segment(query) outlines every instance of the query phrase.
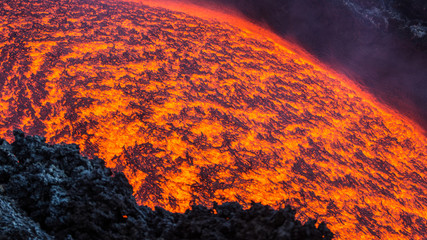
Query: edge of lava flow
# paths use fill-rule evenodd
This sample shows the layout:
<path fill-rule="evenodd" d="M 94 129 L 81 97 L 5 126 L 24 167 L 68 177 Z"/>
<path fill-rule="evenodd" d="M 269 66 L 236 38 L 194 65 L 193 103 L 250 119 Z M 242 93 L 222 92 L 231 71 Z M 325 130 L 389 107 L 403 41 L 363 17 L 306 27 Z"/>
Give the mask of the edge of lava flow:
<path fill-rule="evenodd" d="M 368 101 L 379 107 L 384 112 L 392 115 L 407 123 L 413 127 L 414 132 L 418 132 L 425 137 L 427 136 L 427 130 L 408 116 L 402 114 L 392 107 L 381 101 L 370 93 L 368 89 L 356 81 L 358 79 L 351 79 L 343 73 L 337 72 L 336 70 L 322 62 L 302 48 L 291 39 L 286 39 L 276 34 L 265 24 L 252 22 L 245 16 L 238 11 L 220 4 L 216 5 L 212 3 L 201 1 L 197 4 L 193 3 L 189 0 L 122 0 L 128 2 L 141 3 L 148 6 L 156 8 L 163 8 L 172 11 L 181 12 L 194 17 L 226 23 L 238 28 L 251 32 L 260 39 L 269 39 L 288 51 L 294 52 L 305 59 L 311 65 L 319 67 L 319 70 L 326 70 L 328 74 L 340 80 L 345 87 L 357 91 L 363 99 Z M 357 76 L 352 76 L 352 78 L 357 78 Z"/>
<path fill-rule="evenodd" d="M 379 101 L 355 82 L 321 63 L 296 45 L 277 36 L 268 30 L 251 23 L 242 17 L 203 8 L 192 4 L 169 1 L 94 1 L 85 0 L 83 6 L 73 6 L 77 17 L 69 15 L 61 1 L 43 0 L 38 8 L 24 1 L 20 2 L 31 14 L 24 16 L 14 11 L 21 21 L 1 20 L 0 39 L 10 36 L 5 43 L 0 42 L 4 56 L 0 69 L 5 80 L 0 97 L 1 135 L 19 127 L 30 134 L 44 135 L 49 143 L 77 143 L 88 156 L 98 155 L 107 162 L 107 166 L 123 172 L 128 177 L 139 203 L 153 207 L 157 205 L 176 212 L 184 211 L 190 204 L 209 204 L 213 202 L 237 201 L 244 204 L 253 201 L 279 208 L 283 203 L 297 206 L 302 222 L 310 217 L 326 222 L 339 239 L 406 238 L 420 239 L 427 228 L 427 196 L 426 171 L 427 140 L 420 126 Z M 35 16 L 31 11 L 46 10 L 45 17 L 28 29 L 25 21 Z M 138 2 L 152 7 L 134 9 Z M 51 12 L 48 3 L 59 8 Z M 205 19 L 226 22 L 220 24 Z"/>

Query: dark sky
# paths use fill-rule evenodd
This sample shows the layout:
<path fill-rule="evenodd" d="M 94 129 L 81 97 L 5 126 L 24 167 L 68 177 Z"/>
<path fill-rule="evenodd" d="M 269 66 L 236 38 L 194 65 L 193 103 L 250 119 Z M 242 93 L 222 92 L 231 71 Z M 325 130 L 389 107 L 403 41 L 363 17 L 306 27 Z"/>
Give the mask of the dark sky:
<path fill-rule="evenodd" d="M 268 24 L 278 34 L 292 39 L 300 44 L 312 54 L 339 70 L 344 72 L 364 85 L 380 99 L 417 121 L 427 129 L 427 0 L 384 0 L 380 1 L 362 0 L 206 0 L 209 2 L 222 3 L 233 7 L 240 11 L 251 19 Z"/>

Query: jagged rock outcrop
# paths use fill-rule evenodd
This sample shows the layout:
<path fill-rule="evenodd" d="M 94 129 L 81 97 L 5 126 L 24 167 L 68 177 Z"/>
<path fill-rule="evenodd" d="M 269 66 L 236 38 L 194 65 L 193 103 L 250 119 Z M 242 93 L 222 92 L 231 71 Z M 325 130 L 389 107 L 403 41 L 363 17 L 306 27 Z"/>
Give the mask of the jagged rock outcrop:
<path fill-rule="evenodd" d="M 41 229 L 39 224 L 35 222 L 24 213 L 21 209 L 17 208 L 12 200 L 0 194 L 0 239 L 53 239 L 53 237 L 49 235 L 43 230 Z"/>
<path fill-rule="evenodd" d="M 261 204 L 253 203 L 250 209 L 244 211 L 239 203 L 225 203 L 221 205 L 214 205 L 213 209 L 209 209 L 203 206 L 193 206 L 192 210 L 188 210 L 183 214 L 173 214 L 164 210 L 159 208 L 150 214 L 152 221 L 154 232 L 152 235 L 157 238 L 170 239 L 255 239 L 263 240 L 266 239 L 329 239 L 333 236 L 324 223 L 321 223 L 317 229 L 315 226 L 316 220 L 310 221 L 303 225 L 298 221 L 295 220 L 295 210 L 292 210 L 289 206 L 284 209 L 274 210 L 270 207 Z"/>
<path fill-rule="evenodd" d="M 8 196 L 15 201 L 17 206 L 21 209 L 47 233 L 59 239 L 64 239 L 70 236 L 75 239 L 133 239 L 146 237 L 147 228 L 146 217 L 132 197 L 132 188 L 122 173 L 113 174 L 110 169 L 106 168 L 102 159 L 89 160 L 79 154 L 79 149 L 77 145 L 47 145 L 42 137 L 25 137 L 22 131 L 14 131 L 16 141 L 10 145 L 4 140 L 1 145 L 1 160 L 0 177 L 4 190 L 4 194 Z M 128 218 L 123 218 L 124 214 Z"/>
<path fill-rule="evenodd" d="M 91 160 L 80 155 L 78 145 L 48 145 L 43 137 L 35 136 L 24 136 L 23 131 L 14 131 L 15 142 L 10 144 L 0 139 L 0 239 L 331 239 L 333 235 L 323 222 L 317 228 L 314 220 L 303 224 L 295 219 L 295 211 L 289 207 L 278 210 L 259 204 L 253 203 L 251 209 L 243 210 L 241 205 L 234 203 L 216 205 L 211 209 L 201 206 L 194 206 L 184 214 L 172 213 L 160 208 L 153 211 L 149 208 L 137 205 L 132 194 L 132 188 L 122 173 L 114 173 L 104 165 L 104 161 L 97 158 Z"/>

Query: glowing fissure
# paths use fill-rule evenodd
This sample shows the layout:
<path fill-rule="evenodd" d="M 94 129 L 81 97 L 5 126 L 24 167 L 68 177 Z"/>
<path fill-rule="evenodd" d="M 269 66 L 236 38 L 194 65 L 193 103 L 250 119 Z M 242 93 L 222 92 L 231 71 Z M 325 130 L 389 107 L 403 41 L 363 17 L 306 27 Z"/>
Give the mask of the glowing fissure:
<path fill-rule="evenodd" d="M 85 154 L 105 159 L 108 166 L 125 173 L 133 187 L 138 202 L 152 207 L 159 206 L 182 213 L 191 204 L 209 204 L 213 202 L 238 201 L 244 204 L 254 201 L 279 207 L 288 202 L 299 209 L 300 219 L 314 217 L 326 222 L 339 239 L 421 239 L 427 230 L 426 138 L 416 126 L 380 104 L 343 77 L 314 62 L 307 55 L 250 31 L 217 21 L 207 20 L 164 9 L 111 1 L 3 1 L 0 5 L 0 64 L 0 135 L 11 140 L 11 129 L 20 128 L 31 134 L 42 134 L 52 143 L 78 143 Z"/>

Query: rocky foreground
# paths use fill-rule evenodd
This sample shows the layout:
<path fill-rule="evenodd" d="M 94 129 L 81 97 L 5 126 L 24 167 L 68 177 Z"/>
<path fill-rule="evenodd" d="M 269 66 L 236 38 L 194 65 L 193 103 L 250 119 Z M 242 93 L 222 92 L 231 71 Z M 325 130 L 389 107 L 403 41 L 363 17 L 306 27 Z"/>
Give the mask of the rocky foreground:
<path fill-rule="evenodd" d="M 169 212 L 157 207 L 154 211 L 147 207 L 137 205 L 132 194 L 132 188 L 123 173 L 114 173 L 106 167 L 103 160 L 97 158 L 91 159 L 81 156 L 77 145 L 48 145 L 43 137 L 35 136 L 25 136 L 22 131 L 14 131 L 15 142 L 11 144 L 0 138 L 0 239 L 207 239 L 332 239 L 333 235 L 323 222 L 316 227 L 315 219 L 304 224 L 295 219 L 295 210 L 288 206 L 284 209 L 276 210 L 264 205 L 253 203 L 250 209 L 245 210 L 237 203 L 228 203 L 221 205 L 216 205 L 211 209 L 201 206 L 194 206 L 183 214 Z"/>

